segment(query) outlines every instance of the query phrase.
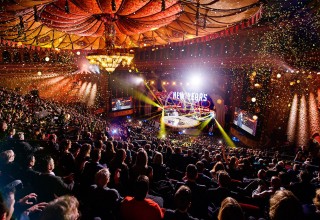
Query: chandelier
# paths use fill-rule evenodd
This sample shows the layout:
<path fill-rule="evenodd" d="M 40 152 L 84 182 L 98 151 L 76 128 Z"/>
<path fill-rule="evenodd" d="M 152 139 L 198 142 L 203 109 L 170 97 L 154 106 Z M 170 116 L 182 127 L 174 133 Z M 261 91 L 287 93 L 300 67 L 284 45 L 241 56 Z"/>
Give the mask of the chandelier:
<path fill-rule="evenodd" d="M 116 19 L 115 17 L 111 17 L 113 16 L 109 14 L 102 16 L 98 18 L 103 21 L 105 25 L 105 47 L 106 51 L 104 53 L 90 54 L 85 57 L 89 60 L 89 64 L 97 65 L 101 68 L 99 69 L 104 69 L 110 73 L 114 72 L 117 67 L 121 64 L 124 66 L 129 66 L 131 63 L 134 57 L 134 55 L 130 53 L 125 53 L 115 50 L 115 41 L 116 31 L 114 27 L 114 23 L 113 23 Z"/>

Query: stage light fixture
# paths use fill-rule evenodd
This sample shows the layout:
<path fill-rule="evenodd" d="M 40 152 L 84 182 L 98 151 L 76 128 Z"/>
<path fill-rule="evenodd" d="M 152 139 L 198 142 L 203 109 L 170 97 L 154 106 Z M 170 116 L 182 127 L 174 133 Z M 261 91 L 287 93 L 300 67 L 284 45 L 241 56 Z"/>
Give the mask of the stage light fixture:
<path fill-rule="evenodd" d="M 48 57 L 49 56 L 45 57 L 45 61 L 47 62 L 51 59 Z"/>
<path fill-rule="evenodd" d="M 77 51 L 76 54 L 79 55 L 82 53 L 79 51 Z"/>
<path fill-rule="evenodd" d="M 256 98 L 254 97 L 252 97 L 251 100 L 252 102 L 256 102 Z"/>
<path fill-rule="evenodd" d="M 281 74 L 278 73 L 277 76 L 278 80 L 279 79 L 281 78 Z"/>

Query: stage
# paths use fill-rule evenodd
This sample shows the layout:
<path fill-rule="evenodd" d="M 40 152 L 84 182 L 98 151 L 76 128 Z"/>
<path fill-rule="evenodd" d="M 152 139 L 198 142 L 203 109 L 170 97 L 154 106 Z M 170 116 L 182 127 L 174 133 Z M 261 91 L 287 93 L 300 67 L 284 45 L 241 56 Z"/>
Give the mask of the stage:
<path fill-rule="evenodd" d="M 170 127 L 177 128 L 189 128 L 198 126 L 200 123 L 200 121 L 184 116 L 164 116 L 163 119 L 165 124 Z"/>

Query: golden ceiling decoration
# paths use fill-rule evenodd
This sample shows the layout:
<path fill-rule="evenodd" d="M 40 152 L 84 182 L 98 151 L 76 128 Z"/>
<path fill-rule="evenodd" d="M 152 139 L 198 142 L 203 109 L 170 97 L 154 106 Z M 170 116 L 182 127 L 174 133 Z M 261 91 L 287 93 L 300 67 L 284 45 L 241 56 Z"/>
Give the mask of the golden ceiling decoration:
<path fill-rule="evenodd" d="M 0 38 L 22 43 L 28 45 L 32 45 L 49 48 L 72 49 L 99 49 L 106 48 L 105 39 L 105 17 L 111 17 L 116 32 L 115 43 L 115 48 L 130 48 L 134 47 L 166 44 L 204 36 L 224 30 L 252 17 L 261 9 L 262 3 L 258 0 L 244 0 L 238 1 L 228 0 L 126 0 L 19 0 L 15 1 L 5 1 L 1 3 L 0 14 Z"/>

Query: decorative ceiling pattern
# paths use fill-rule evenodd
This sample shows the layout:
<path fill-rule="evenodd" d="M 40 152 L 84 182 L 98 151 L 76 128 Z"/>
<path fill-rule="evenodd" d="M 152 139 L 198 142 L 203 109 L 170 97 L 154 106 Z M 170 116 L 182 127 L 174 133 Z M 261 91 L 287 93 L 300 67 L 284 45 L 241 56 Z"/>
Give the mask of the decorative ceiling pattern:
<path fill-rule="evenodd" d="M 0 38 L 28 45 L 32 45 L 49 48 L 72 49 L 105 49 L 105 37 L 111 24 L 115 30 L 115 46 L 119 48 L 130 48 L 143 46 L 160 45 L 177 42 L 204 36 L 221 31 L 236 25 L 245 20 L 249 19 L 261 10 L 262 4 L 260 0 L 244 0 L 238 1 L 228 0 L 117 0 L 18 0 L 14 1 L 4 1 L 0 8 Z"/>

